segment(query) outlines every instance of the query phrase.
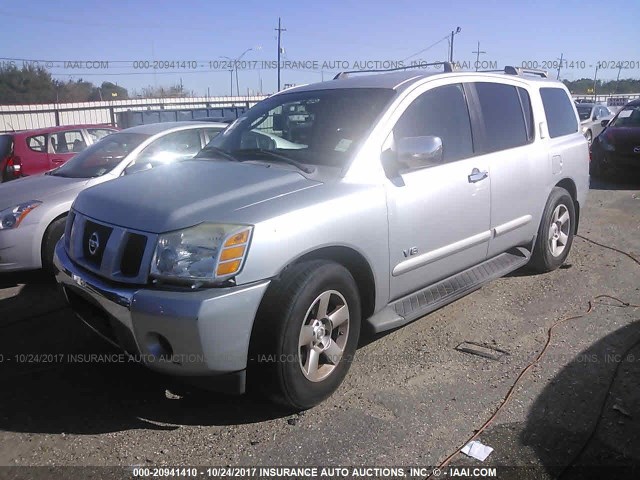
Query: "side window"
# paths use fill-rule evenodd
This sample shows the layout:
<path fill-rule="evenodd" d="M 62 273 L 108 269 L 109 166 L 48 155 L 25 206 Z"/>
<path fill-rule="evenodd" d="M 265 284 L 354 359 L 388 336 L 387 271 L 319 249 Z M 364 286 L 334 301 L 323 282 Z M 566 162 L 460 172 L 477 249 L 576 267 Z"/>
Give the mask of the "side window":
<path fill-rule="evenodd" d="M 222 131 L 221 129 L 213 128 L 206 128 L 204 129 L 205 137 L 205 141 L 208 143 L 210 141 Z"/>
<path fill-rule="evenodd" d="M 94 143 L 101 139 L 102 138 L 111 134 L 115 132 L 112 130 L 107 129 L 103 129 L 89 128 L 87 132 Z"/>
<path fill-rule="evenodd" d="M 82 133 L 78 130 L 67 131 L 50 134 L 52 147 L 55 153 L 76 153 L 85 149 L 86 145 Z"/>
<path fill-rule="evenodd" d="M 522 96 L 515 86 L 497 83 L 477 82 L 475 85 L 481 109 L 486 139 L 486 144 L 483 149 L 483 154 L 512 148 L 524 145 L 530 141 L 523 109 Z"/>
<path fill-rule="evenodd" d="M 573 106 L 565 90 L 560 88 L 541 88 L 540 92 L 545 112 L 550 137 L 553 138 L 574 133 L 578 131 L 578 124 L 575 115 Z"/>
<path fill-rule="evenodd" d="M 196 129 L 191 129 L 170 133 L 156 140 L 145 148 L 136 159 L 135 163 L 139 163 L 143 162 L 151 164 L 152 166 L 179 160 L 191 158 L 201 150 L 200 130 Z"/>
<path fill-rule="evenodd" d="M 36 152 L 46 153 L 46 135 L 38 135 L 36 136 L 28 137 L 26 140 L 28 148 Z"/>
<path fill-rule="evenodd" d="M 443 146 L 443 160 L 449 162 L 473 156 L 473 146 L 469 113 L 462 85 L 457 84 L 433 88 L 418 97 L 406 110 L 396 124 L 393 131 L 395 139 L 422 136 L 437 136 L 441 138 Z"/>

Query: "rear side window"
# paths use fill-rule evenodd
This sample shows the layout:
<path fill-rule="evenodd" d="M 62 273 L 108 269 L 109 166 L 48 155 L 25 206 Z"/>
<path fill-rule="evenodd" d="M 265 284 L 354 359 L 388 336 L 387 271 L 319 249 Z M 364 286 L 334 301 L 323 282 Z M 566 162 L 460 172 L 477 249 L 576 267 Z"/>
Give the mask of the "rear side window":
<path fill-rule="evenodd" d="M 578 125 L 572 103 L 564 89 L 558 88 L 541 88 L 540 92 L 546 116 L 549 133 L 551 138 L 572 134 L 578 131 Z"/>
<path fill-rule="evenodd" d="M 33 151 L 44 153 L 46 152 L 46 135 L 38 135 L 36 136 L 28 137 L 26 140 L 27 146 Z"/>
<path fill-rule="evenodd" d="M 486 139 L 486 143 L 483 149 L 483 153 L 487 153 L 522 146 L 530 142 L 520 93 L 515 86 L 496 83 L 478 82 L 475 85 L 481 109 Z"/>

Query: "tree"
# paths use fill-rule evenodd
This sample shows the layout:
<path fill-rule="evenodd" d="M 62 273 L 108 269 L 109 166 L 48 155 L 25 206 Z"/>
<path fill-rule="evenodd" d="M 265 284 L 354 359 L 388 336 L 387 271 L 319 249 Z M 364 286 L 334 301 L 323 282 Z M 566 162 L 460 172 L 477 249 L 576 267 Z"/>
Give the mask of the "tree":
<path fill-rule="evenodd" d="M 19 69 L 14 65 L 0 66 L 0 104 L 17 104 L 40 103 L 47 103 L 55 101 L 56 97 L 56 90 L 55 83 L 52 79 L 51 75 L 46 69 L 29 65 Z"/>
<path fill-rule="evenodd" d="M 123 88 L 111 82 L 104 81 L 101 85 L 96 91 L 97 98 L 92 98 L 92 100 L 101 100 L 105 101 L 112 100 L 121 100 L 129 98 L 127 89 Z"/>

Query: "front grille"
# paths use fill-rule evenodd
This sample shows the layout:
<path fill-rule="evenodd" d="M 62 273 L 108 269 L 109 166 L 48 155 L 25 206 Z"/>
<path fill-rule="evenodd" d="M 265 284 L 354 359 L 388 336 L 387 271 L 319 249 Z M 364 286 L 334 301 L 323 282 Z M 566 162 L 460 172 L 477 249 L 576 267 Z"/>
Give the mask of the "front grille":
<path fill-rule="evenodd" d="M 85 227 L 82 239 L 82 242 L 84 258 L 95 266 L 100 267 L 106 246 L 113 229 L 109 227 L 89 221 L 87 221 Z"/>
<path fill-rule="evenodd" d="M 145 250 L 147 242 L 147 237 L 143 235 L 130 233 L 128 236 L 120 264 L 120 270 L 122 274 L 128 277 L 134 277 L 138 275 Z"/>
<path fill-rule="evenodd" d="M 72 211 L 71 228 L 67 227 L 70 232 L 67 247 L 67 251 L 71 260 L 99 277 L 116 282 L 142 285 L 148 283 L 149 267 L 157 239 L 157 235 L 118 226 L 105 224 L 84 215 L 76 211 Z"/>

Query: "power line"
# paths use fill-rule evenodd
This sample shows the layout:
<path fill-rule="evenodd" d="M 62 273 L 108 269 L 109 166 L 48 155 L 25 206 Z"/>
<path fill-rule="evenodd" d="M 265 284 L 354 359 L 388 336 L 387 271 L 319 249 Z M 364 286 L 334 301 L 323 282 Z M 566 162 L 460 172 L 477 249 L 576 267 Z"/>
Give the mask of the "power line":
<path fill-rule="evenodd" d="M 423 53 L 444 41 L 449 39 L 449 35 L 446 35 L 446 36 L 423 49 L 401 60 L 403 61 L 403 62 Z"/>

